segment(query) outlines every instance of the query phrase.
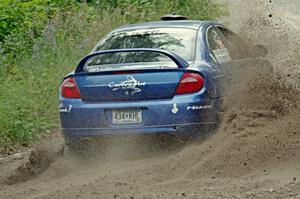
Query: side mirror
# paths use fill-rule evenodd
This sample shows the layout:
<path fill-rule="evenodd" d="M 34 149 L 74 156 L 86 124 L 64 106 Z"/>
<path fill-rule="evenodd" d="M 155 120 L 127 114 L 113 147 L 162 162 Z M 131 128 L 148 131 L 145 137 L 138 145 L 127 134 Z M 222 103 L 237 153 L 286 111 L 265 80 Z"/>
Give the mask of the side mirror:
<path fill-rule="evenodd" d="M 266 47 L 262 45 L 258 44 L 256 45 L 254 45 L 252 49 L 252 53 L 253 57 L 265 57 L 268 53 L 268 51 Z"/>

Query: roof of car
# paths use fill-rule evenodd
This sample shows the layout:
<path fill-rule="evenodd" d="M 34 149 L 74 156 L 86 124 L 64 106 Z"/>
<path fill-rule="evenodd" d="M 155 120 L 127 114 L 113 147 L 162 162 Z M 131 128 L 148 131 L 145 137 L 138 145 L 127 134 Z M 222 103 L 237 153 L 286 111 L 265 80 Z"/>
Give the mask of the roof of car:
<path fill-rule="evenodd" d="M 206 22 L 207 24 L 207 21 L 189 20 L 175 20 L 173 21 L 158 21 L 142 23 L 134 24 L 128 24 L 120 27 L 114 30 L 113 32 L 123 31 L 128 30 L 152 28 L 158 28 L 158 27 L 162 28 L 167 27 L 184 28 L 199 29 L 199 28 L 202 24 Z"/>

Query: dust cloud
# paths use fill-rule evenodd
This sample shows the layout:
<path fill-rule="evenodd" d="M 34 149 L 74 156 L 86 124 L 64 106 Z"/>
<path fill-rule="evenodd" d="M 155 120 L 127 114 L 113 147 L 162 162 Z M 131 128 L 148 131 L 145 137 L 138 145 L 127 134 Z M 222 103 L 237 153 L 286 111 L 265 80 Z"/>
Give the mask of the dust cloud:
<path fill-rule="evenodd" d="M 299 1 L 295 0 L 282 1 L 278 0 L 266 1 L 218 0 L 219 3 L 226 3 L 231 15 L 221 19 L 236 31 L 248 39 L 249 43 L 265 45 L 269 50 L 268 58 L 272 63 L 274 74 L 259 70 L 253 71 L 244 87 L 232 91 L 225 100 L 222 108 L 223 114 L 223 120 L 218 130 L 204 141 L 173 147 L 159 148 L 154 143 L 151 148 L 138 143 L 145 141 L 138 137 L 121 142 L 114 140 L 109 141 L 115 148 L 108 148 L 106 154 L 99 157 L 91 157 L 83 161 L 73 157 L 62 155 L 62 140 L 60 134 L 56 134 L 31 153 L 28 160 L 19 165 L 0 166 L 2 179 L 0 190 L 0 198 L 131 198 L 280 198 L 300 198 L 300 102 L 299 86 L 300 76 L 299 50 L 300 40 L 299 34 L 300 26 Z"/>

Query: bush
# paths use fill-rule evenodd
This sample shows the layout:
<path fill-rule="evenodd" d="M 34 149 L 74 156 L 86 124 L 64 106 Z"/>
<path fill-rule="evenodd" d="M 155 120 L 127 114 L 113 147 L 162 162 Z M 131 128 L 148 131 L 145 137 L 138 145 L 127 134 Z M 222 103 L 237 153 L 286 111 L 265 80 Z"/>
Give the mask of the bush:
<path fill-rule="evenodd" d="M 5 20 L 1 20 L 0 27 L 1 55 L 0 62 L 1 66 L 0 71 L 0 145 L 15 144 L 32 141 L 42 133 L 59 126 L 58 113 L 58 90 L 63 76 L 73 70 L 80 59 L 89 52 L 99 39 L 112 29 L 126 23 L 143 21 L 158 20 L 160 16 L 173 11 L 186 15 L 192 19 L 214 19 L 222 13 L 219 8 L 208 0 L 118 0 L 104 0 L 100 1 L 94 0 L 83 2 L 72 0 L 65 1 L 55 0 L 17 0 L 3 0 L 0 4 L 0 18 Z"/>
<path fill-rule="evenodd" d="M 63 9 L 74 2 L 76 1 L 71 0 L 64 1 L 56 0 L 26 0 L 28 1 L 20 0 L 2 0 L 0 3 L 0 42 L 4 43 L 5 49 L 3 49 L 7 52 L 19 52 L 25 50 L 33 44 L 34 40 L 42 35 L 42 31 L 45 25 L 50 18 L 58 11 Z"/>

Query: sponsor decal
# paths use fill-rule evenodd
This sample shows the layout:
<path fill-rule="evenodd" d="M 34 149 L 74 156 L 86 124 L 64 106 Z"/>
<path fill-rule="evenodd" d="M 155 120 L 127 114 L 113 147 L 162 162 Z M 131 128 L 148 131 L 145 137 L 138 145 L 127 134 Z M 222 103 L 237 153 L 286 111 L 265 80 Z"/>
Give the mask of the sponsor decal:
<path fill-rule="evenodd" d="M 176 103 L 174 105 L 173 103 L 173 108 L 171 110 L 173 114 L 176 114 L 179 110 Z"/>
<path fill-rule="evenodd" d="M 68 113 L 71 112 L 72 106 L 73 105 L 69 105 L 67 108 L 63 108 L 63 107 L 60 108 L 60 112 Z"/>
<path fill-rule="evenodd" d="M 213 50 L 213 53 L 219 63 L 227 62 L 232 60 L 228 50 L 227 48 L 221 48 L 223 49 L 219 49 Z"/>
<path fill-rule="evenodd" d="M 141 92 L 141 89 L 137 87 L 145 86 L 146 84 L 146 82 L 142 82 L 135 79 L 133 76 L 129 75 L 127 76 L 127 80 L 118 83 L 112 82 L 111 81 L 108 85 L 109 88 L 112 88 L 113 91 L 121 90 L 119 89 L 125 90 L 125 95 L 130 95 L 128 94 L 135 95 L 133 94 L 137 93 Z"/>
<path fill-rule="evenodd" d="M 212 107 L 212 105 L 202 105 L 198 106 L 189 106 L 188 105 L 187 110 L 196 110 L 211 109 Z"/>

